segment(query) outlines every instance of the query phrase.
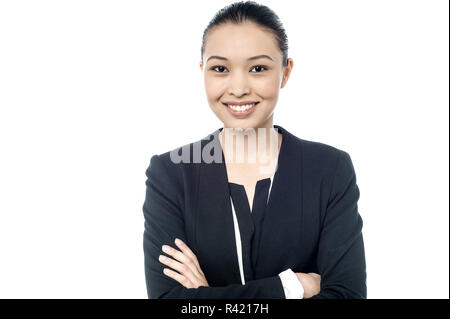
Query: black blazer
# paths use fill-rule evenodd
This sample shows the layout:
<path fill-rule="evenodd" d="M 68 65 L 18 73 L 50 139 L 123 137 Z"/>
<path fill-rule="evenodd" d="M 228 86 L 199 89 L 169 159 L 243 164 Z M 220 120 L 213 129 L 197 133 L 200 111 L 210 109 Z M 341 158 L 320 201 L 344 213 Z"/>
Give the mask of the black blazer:
<path fill-rule="evenodd" d="M 145 225 L 143 244 L 147 292 L 149 298 L 286 298 L 278 273 L 290 267 L 294 272 L 313 273 L 321 274 L 321 292 L 310 299 L 351 298 L 367 298 L 366 285 L 366 265 L 362 229 L 363 223 L 357 204 L 360 194 L 352 161 L 348 153 L 329 145 L 298 138 L 279 125 L 274 125 L 283 136 L 278 161 L 278 169 L 273 181 L 270 200 L 263 221 L 254 280 L 241 285 L 225 160 L 217 136 L 222 127 L 203 139 L 173 150 L 180 154 L 182 150 L 190 152 L 188 161 L 176 164 L 171 160 L 170 152 L 152 156 L 146 172 L 146 194 L 143 210 Z M 178 249 L 174 242 L 177 237 L 183 240 L 195 254 L 210 286 L 188 289 L 163 273 L 163 268 L 167 267 L 158 260 L 163 243 Z M 202 157 L 198 163 L 192 163 L 196 158 L 193 152 L 199 149 L 212 153 L 210 141 L 215 141 L 220 150 L 222 161 L 205 162 Z"/>

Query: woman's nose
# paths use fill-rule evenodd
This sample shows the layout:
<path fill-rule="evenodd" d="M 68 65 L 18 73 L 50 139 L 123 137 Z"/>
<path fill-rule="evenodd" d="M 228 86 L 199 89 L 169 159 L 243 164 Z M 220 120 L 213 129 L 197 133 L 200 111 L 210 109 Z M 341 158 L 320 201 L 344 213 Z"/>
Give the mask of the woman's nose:
<path fill-rule="evenodd" d="M 239 96 L 250 93 L 250 89 L 248 80 L 245 76 L 241 75 L 235 75 L 230 78 L 228 93 L 228 94 L 232 95 Z"/>

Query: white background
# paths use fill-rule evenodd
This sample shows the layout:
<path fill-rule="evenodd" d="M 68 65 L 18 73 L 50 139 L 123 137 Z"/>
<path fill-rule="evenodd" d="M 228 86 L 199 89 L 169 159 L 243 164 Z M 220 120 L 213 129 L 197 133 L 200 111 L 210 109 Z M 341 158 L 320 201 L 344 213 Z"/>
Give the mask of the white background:
<path fill-rule="evenodd" d="M 144 273 L 143 240 L 144 221 L 142 207 L 145 195 L 145 172 L 152 156 L 198 140 L 222 126 L 207 104 L 202 75 L 199 68 L 201 39 L 205 27 L 216 11 L 232 1 L 0 1 L 0 298 L 147 298 Z M 295 63 L 288 85 L 281 90 L 274 121 L 298 137 L 332 145 L 348 152 L 353 161 L 361 194 L 358 206 L 364 223 L 363 232 L 366 253 L 368 298 L 449 298 L 449 171 L 448 133 L 449 129 L 449 5 L 447 0 L 421 1 L 277 1 L 260 1 L 279 14 L 289 37 L 289 55 Z"/>

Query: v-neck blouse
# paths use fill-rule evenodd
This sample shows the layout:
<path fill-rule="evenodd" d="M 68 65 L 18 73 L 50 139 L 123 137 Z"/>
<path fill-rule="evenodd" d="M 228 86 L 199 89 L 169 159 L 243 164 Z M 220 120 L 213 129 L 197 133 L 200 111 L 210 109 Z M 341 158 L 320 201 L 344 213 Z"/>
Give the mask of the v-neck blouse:
<path fill-rule="evenodd" d="M 260 239 L 263 222 L 266 212 L 266 208 L 269 202 L 273 182 L 276 172 L 270 177 L 258 180 L 256 184 L 251 210 L 244 185 L 228 182 L 233 218 L 235 233 L 236 244 L 241 281 L 243 285 L 248 281 L 254 280 L 254 271 L 257 260 L 257 254 L 259 250 Z M 302 299 L 304 292 L 303 286 L 293 271 L 289 268 L 279 274 L 285 294 L 286 299 Z"/>
<path fill-rule="evenodd" d="M 253 200 L 252 209 L 250 209 L 249 202 L 244 186 L 240 184 L 229 182 L 230 197 L 233 214 L 233 218 L 235 230 L 235 235 L 239 260 L 239 264 L 241 276 L 241 280 L 243 284 L 248 281 L 254 279 L 254 267 L 256 263 L 260 233 L 267 203 L 268 203 L 271 188 L 274 175 L 269 178 L 262 179 L 257 181 L 255 188 Z"/>

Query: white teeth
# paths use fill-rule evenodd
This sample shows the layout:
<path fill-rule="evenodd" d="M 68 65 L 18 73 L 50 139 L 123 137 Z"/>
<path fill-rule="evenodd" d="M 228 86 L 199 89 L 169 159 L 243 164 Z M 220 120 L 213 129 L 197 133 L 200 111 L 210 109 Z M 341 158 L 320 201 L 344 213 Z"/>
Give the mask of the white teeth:
<path fill-rule="evenodd" d="M 257 103 L 252 104 L 239 106 L 235 106 L 230 104 L 228 104 L 228 108 L 229 107 L 234 110 L 239 111 L 245 111 L 249 109 L 255 105 Z"/>

